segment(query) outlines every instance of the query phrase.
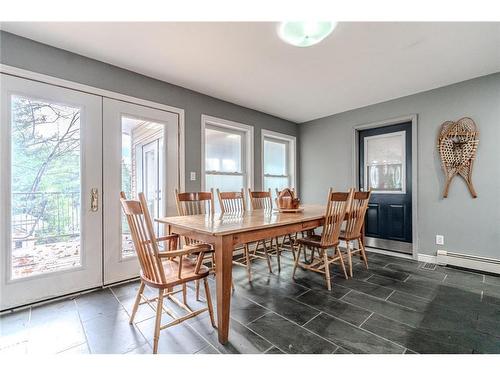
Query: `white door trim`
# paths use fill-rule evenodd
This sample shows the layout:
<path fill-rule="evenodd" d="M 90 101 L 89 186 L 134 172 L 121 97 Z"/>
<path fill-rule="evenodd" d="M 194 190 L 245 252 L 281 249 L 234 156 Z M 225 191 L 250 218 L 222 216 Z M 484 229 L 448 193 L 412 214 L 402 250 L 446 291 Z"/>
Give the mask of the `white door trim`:
<path fill-rule="evenodd" d="M 123 94 L 63 79 L 27 70 L 4 64 L 0 64 L 0 73 L 49 84 L 82 92 L 130 103 L 165 111 L 173 113 L 178 115 L 179 133 L 179 164 L 180 168 L 179 173 L 180 189 L 184 192 L 185 182 L 185 111 L 184 109 L 155 102 Z"/>
<path fill-rule="evenodd" d="M 419 249 L 418 242 L 418 141 L 417 143 L 418 131 L 417 123 L 418 118 L 417 114 L 411 114 L 403 116 L 375 122 L 357 125 L 353 127 L 352 139 L 354 145 L 352 159 L 352 186 L 358 186 L 359 180 L 359 131 L 362 130 L 377 128 L 411 121 L 412 125 L 412 251 L 414 259 L 418 259 L 418 253 Z"/>

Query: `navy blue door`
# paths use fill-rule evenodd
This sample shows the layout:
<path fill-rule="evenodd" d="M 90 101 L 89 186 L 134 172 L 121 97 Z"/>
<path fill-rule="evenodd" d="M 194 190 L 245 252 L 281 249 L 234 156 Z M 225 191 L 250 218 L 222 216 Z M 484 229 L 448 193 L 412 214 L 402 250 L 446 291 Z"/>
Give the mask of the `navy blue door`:
<path fill-rule="evenodd" d="M 371 188 L 372 192 L 365 223 L 365 235 L 372 238 L 405 242 L 412 242 L 412 159 L 411 121 L 399 124 L 359 131 L 359 186 L 364 189 Z"/>

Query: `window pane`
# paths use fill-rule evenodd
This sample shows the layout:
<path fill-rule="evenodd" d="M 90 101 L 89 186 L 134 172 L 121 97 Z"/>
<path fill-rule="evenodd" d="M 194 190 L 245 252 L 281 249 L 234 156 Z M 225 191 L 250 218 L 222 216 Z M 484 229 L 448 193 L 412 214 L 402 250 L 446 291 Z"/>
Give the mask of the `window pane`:
<path fill-rule="evenodd" d="M 403 191 L 403 177 L 405 157 L 404 153 L 405 151 L 405 138 L 404 134 L 389 135 L 381 137 L 366 138 L 366 174 L 365 179 L 368 183 L 368 187 L 374 190 L 389 191 Z"/>
<path fill-rule="evenodd" d="M 211 187 L 215 191 L 218 187 L 220 191 L 240 191 L 244 186 L 243 176 L 239 175 L 216 175 L 206 174 L 206 190 L 209 191 Z"/>
<path fill-rule="evenodd" d="M 244 190 L 244 180 L 243 176 L 239 175 L 216 175 L 206 174 L 206 179 L 205 190 L 209 192 L 212 187 L 215 195 L 217 187 L 221 191 L 234 192 L 239 191 L 243 188 Z M 217 197 L 214 197 L 215 209 L 216 212 L 220 212 L 220 206 Z"/>
<path fill-rule="evenodd" d="M 368 166 L 368 188 L 372 188 L 373 190 L 390 191 L 402 191 L 402 164 L 387 164 L 385 165 L 376 165 Z"/>
<path fill-rule="evenodd" d="M 136 199 L 139 192 L 144 192 L 150 213 L 154 218 L 162 215 L 163 200 L 161 188 L 162 183 L 163 141 L 164 128 L 163 124 L 140 119 L 122 116 L 122 158 L 121 171 L 122 189 L 128 197 Z M 122 233 L 122 257 L 135 256 L 135 251 L 127 221 L 122 211 L 121 229 Z M 156 233 L 160 236 L 163 226 L 154 223 Z"/>
<path fill-rule="evenodd" d="M 285 188 L 290 188 L 289 178 L 287 177 L 264 177 L 264 190 L 268 190 L 270 188 L 273 195 L 274 197 L 276 194 L 276 188 L 280 191 Z"/>
<path fill-rule="evenodd" d="M 58 271 L 81 266 L 80 231 L 81 206 L 80 141 L 80 108 L 14 95 L 11 102 L 12 134 L 12 206 L 11 213 L 12 247 L 12 279 L 34 275 Z"/>
<path fill-rule="evenodd" d="M 285 143 L 275 142 L 268 140 L 264 140 L 264 174 L 279 175 L 287 175 L 287 148 Z"/>
<path fill-rule="evenodd" d="M 235 133 L 222 131 L 207 127 L 205 130 L 205 171 L 230 172 L 242 173 L 242 147 L 243 135 Z"/>

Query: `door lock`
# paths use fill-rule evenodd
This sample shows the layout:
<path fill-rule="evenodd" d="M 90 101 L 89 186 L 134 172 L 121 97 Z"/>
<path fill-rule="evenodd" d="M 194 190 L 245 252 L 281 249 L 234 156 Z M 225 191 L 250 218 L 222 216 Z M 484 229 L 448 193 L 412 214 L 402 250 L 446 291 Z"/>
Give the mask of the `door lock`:
<path fill-rule="evenodd" d="M 93 188 L 91 189 L 91 193 L 90 210 L 93 212 L 97 212 L 98 210 L 98 190 L 97 188 Z"/>

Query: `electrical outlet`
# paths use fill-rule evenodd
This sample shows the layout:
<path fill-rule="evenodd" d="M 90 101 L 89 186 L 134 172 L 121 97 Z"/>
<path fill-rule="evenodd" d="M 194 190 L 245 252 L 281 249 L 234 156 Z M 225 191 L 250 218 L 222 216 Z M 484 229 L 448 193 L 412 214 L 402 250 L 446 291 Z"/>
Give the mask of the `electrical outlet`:
<path fill-rule="evenodd" d="M 190 180 L 192 181 L 196 181 L 196 172 L 190 172 Z"/>
<path fill-rule="evenodd" d="M 442 235 L 436 235 L 436 244 L 439 245 L 444 245 L 444 236 Z"/>

